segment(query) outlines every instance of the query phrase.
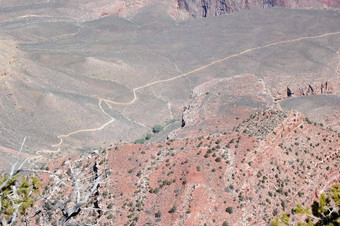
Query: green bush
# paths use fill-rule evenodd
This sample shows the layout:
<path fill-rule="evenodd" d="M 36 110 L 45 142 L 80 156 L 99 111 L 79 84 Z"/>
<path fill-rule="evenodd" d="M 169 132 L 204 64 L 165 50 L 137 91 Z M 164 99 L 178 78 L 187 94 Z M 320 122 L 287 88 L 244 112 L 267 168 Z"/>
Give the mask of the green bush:
<path fill-rule="evenodd" d="M 163 130 L 163 127 L 162 126 L 157 124 L 157 126 L 156 124 L 153 128 L 153 133 L 158 133 Z"/>
<path fill-rule="evenodd" d="M 223 226 L 228 226 L 228 224 L 225 220 L 222 225 Z"/>
<path fill-rule="evenodd" d="M 17 205 L 20 204 L 19 210 L 19 214 L 24 215 L 26 214 L 28 209 L 33 206 L 35 202 L 35 198 L 40 195 L 40 188 L 42 188 L 42 185 L 38 177 L 23 176 L 20 180 L 18 175 L 14 175 L 10 180 L 10 176 L 4 174 L 0 174 L 0 184 L 2 187 L 0 190 L 0 195 L 1 209 L 0 218 L 2 218 L 4 222 L 8 223 L 10 226 L 13 222 L 13 216 L 16 211 Z"/>
<path fill-rule="evenodd" d="M 138 144 L 144 144 L 145 140 L 146 139 L 141 138 L 139 139 L 138 139 L 133 143 Z"/>
<path fill-rule="evenodd" d="M 161 211 L 158 211 L 155 215 L 156 218 L 160 218 L 162 214 Z"/>
<path fill-rule="evenodd" d="M 174 206 L 169 210 L 169 213 L 173 213 L 176 212 L 177 208 L 178 207 Z"/>

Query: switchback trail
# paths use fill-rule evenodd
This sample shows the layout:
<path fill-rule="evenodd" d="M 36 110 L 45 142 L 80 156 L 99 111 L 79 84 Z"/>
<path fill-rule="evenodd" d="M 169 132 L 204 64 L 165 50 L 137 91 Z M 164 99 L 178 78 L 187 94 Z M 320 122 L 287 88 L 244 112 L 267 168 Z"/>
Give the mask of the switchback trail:
<path fill-rule="evenodd" d="M 91 132 L 98 131 L 103 129 L 110 124 L 115 120 L 112 116 L 105 112 L 101 105 L 103 101 L 102 99 L 99 99 L 99 101 L 98 105 L 101 110 L 103 113 L 111 118 L 112 119 L 101 126 L 97 128 L 87 129 L 83 129 L 72 132 L 65 135 L 60 135 L 58 136 L 59 142 L 60 143 L 52 145 L 52 147 L 59 147 L 63 142 L 63 138 L 66 138 L 72 135 L 84 132 Z M 59 152 L 59 149 L 58 150 Z"/>
<path fill-rule="evenodd" d="M 78 130 L 64 135 L 59 135 L 58 138 L 60 140 L 58 144 L 51 145 L 53 147 L 59 147 L 63 143 L 63 139 L 75 134 L 83 132 L 89 132 L 98 131 L 103 129 L 114 121 L 115 119 L 103 110 L 100 103 L 105 102 L 109 107 L 110 105 L 108 103 L 116 105 L 129 105 L 133 104 L 137 100 L 137 96 L 136 92 L 141 89 L 146 88 L 153 85 L 169 82 L 180 78 L 188 76 L 196 72 L 200 71 L 209 67 L 225 61 L 229 59 L 237 57 L 243 55 L 247 53 L 266 48 L 282 44 L 291 43 L 310 39 L 314 39 L 321 38 L 334 35 L 339 35 L 340 31 L 335 32 L 330 32 L 315 36 L 306 36 L 298 38 L 287 40 L 282 41 L 274 42 L 264 45 L 258 47 L 250 48 L 236 54 L 230 55 L 221 59 L 217 60 L 195 69 L 185 73 L 172 77 L 172 78 L 160 80 L 148 83 L 142 86 L 137 87 L 132 90 L 134 96 L 132 100 L 128 102 L 118 102 L 106 99 L 99 99 L 98 105 L 102 112 L 111 118 L 111 120 L 100 127 L 99 128 L 87 129 Z"/>

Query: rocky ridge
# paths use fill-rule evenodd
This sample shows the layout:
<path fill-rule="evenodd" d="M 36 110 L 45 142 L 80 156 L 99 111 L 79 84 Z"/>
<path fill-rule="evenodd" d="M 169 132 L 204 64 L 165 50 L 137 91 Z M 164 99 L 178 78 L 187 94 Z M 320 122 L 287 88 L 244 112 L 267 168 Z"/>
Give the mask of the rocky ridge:
<path fill-rule="evenodd" d="M 326 81 L 318 84 L 308 84 L 304 85 L 298 84 L 300 85 L 295 85 L 294 88 L 290 87 L 286 87 L 286 92 L 279 92 L 272 94 L 275 99 L 275 101 L 279 101 L 286 98 L 303 96 L 312 95 L 335 94 L 339 92 L 340 88 L 340 84 L 339 81 L 334 81 L 330 82 Z"/>
<path fill-rule="evenodd" d="M 310 0 L 312 1 L 305 0 L 301 1 L 295 0 L 268 0 L 264 1 L 256 0 L 196 0 L 177 0 L 177 8 L 182 11 L 186 12 L 187 17 L 202 18 L 200 17 L 214 16 L 233 13 L 234 12 L 244 10 L 249 10 L 261 8 L 281 7 L 290 8 L 339 8 L 340 4 L 339 1 L 333 0 Z"/>
<path fill-rule="evenodd" d="M 83 210 L 77 218 L 78 223 L 84 221 L 103 225 L 132 224 L 151 224 L 164 225 L 170 223 L 176 225 L 221 225 L 224 221 L 230 225 L 264 225 L 283 212 L 288 212 L 298 204 L 310 205 L 321 193 L 340 180 L 338 172 L 340 140 L 339 134 L 312 122 L 296 111 L 284 112 L 277 110 L 265 110 L 252 115 L 232 131 L 193 136 L 189 138 L 144 145 L 120 144 L 111 146 L 99 153 L 85 157 L 81 167 L 96 164 L 100 173 L 109 169 L 112 173 L 109 180 L 99 187 L 96 204 L 104 210 L 100 213 Z M 57 164 L 50 163 L 50 169 L 58 169 L 62 167 L 62 159 Z M 293 222 L 297 219 L 293 214 L 291 218 Z M 107 212 L 108 207 L 113 210 Z"/>

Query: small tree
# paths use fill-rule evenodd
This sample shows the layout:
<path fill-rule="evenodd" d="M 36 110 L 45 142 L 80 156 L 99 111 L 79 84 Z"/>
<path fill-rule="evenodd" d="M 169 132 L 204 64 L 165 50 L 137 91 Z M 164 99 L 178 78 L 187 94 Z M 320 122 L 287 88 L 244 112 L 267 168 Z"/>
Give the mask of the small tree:
<path fill-rule="evenodd" d="M 42 186 L 39 179 L 36 176 L 30 177 L 28 175 L 20 177 L 20 173 L 26 172 L 34 174 L 34 171 L 30 169 L 33 163 L 28 158 L 21 162 L 19 166 L 19 161 L 21 153 L 23 149 L 26 138 L 25 136 L 19 151 L 16 162 L 12 164 L 10 172 L 0 175 L 0 220 L 2 225 L 13 225 L 15 222 L 19 214 L 25 214 L 28 208 L 32 207 L 35 201 L 35 198 L 40 194 L 39 190 Z M 23 168 L 30 163 L 30 166 L 26 169 Z"/>
<path fill-rule="evenodd" d="M 167 212 L 172 213 L 176 212 L 177 208 L 175 205 Z"/>
<path fill-rule="evenodd" d="M 222 224 L 222 226 L 228 226 L 228 224 L 225 220 Z"/>
<path fill-rule="evenodd" d="M 108 175 L 109 171 L 100 172 L 95 162 L 93 167 L 87 167 L 87 171 L 80 170 L 80 165 L 76 162 L 67 161 L 68 169 L 60 169 L 55 173 L 51 173 L 51 178 L 52 180 L 50 184 L 47 188 L 46 194 L 42 196 L 42 207 L 35 212 L 39 213 L 42 216 L 45 222 L 51 222 L 57 218 L 60 225 L 67 225 L 71 219 L 73 219 L 83 210 L 96 211 L 100 213 L 103 211 L 99 208 L 87 206 L 91 203 L 95 203 L 96 197 L 92 195 L 98 191 L 99 186 Z M 78 222 L 76 223 L 82 224 L 82 222 Z"/>
<path fill-rule="evenodd" d="M 305 223 L 298 222 L 298 225 L 339 225 L 340 219 L 340 184 L 334 184 L 331 190 L 326 193 L 322 193 L 320 196 L 319 201 L 314 201 L 310 208 L 304 208 L 299 204 L 296 205 L 298 206 L 294 209 L 294 213 L 301 215 L 305 217 Z M 289 225 L 289 214 L 283 213 L 280 219 L 278 216 L 274 221 L 270 222 L 274 226 L 280 225 L 280 222 L 286 225 Z"/>
<path fill-rule="evenodd" d="M 146 139 L 141 138 L 139 139 L 138 139 L 133 143 L 138 144 L 144 144 L 145 140 Z"/>
<path fill-rule="evenodd" d="M 36 196 L 40 195 L 39 188 L 42 187 L 39 179 L 36 177 L 31 178 L 27 176 L 22 177 L 20 181 L 17 174 L 4 185 L 0 191 L 0 213 L 2 225 L 11 225 L 15 222 L 16 218 L 19 214 L 25 214 L 28 208 L 32 207 L 35 201 Z M 4 184 L 10 176 L 5 174 L 0 177 L 0 184 Z"/>
<path fill-rule="evenodd" d="M 153 129 L 153 133 L 158 133 L 163 130 L 163 127 L 160 125 L 158 124 L 154 126 Z"/>
<path fill-rule="evenodd" d="M 34 216 L 26 216 L 25 220 L 31 221 L 35 216 L 36 222 L 40 221 L 42 215 L 42 224 L 47 225 L 58 219 L 60 225 L 68 224 L 70 220 L 77 216 L 81 211 L 86 209 L 98 211 L 111 211 L 114 209 L 105 210 L 95 207 L 94 208 L 88 207 L 92 201 L 95 201 L 94 193 L 98 191 L 98 187 L 109 174 L 107 170 L 104 172 L 98 169 L 96 162 L 93 167 L 85 167 L 88 171 L 84 172 L 80 168 L 82 160 L 73 162 L 69 161 L 64 163 L 57 171 L 53 172 L 46 170 L 39 169 L 31 159 L 27 158 L 19 164 L 20 155 L 23 149 L 26 138 L 25 138 L 18 153 L 17 160 L 12 166 L 9 173 L 0 175 L 0 225 L 13 225 L 20 214 L 25 214 L 31 206 L 35 211 Z M 45 194 L 40 195 L 39 190 L 42 186 L 38 178 L 34 175 L 47 174 L 50 176 L 50 184 L 45 187 Z M 39 205 L 33 206 L 39 195 Z"/>
<path fill-rule="evenodd" d="M 152 134 L 150 133 L 148 134 L 147 134 L 145 138 L 146 140 L 150 140 L 152 136 Z"/>
<path fill-rule="evenodd" d="M 227 207 L 226 209 L 226 213 L 227 212 L 230 214 L 234 213 L 233 212 L 233 208 L 231 207 Z"/>
<path fill-rule="evenodd" d="M 156 218 L 160 218 L 162 215 L 161 211 L 159 210 L 155 215 Z"/>

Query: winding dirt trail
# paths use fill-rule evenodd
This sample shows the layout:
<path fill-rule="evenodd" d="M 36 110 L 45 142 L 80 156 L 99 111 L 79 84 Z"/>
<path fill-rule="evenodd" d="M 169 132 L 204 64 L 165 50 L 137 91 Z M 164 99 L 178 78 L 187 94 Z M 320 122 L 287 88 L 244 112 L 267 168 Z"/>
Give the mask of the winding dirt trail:
<path fill-rule="evenodd" d="M 205 65 L 188 72 L 184 73 L 168 79 L 160 80 L 148 83 L 142 86 L 132 89 L 134 97 L 131 101 L 127 102 L 117 102 L 105 99 L 102 99 L 106 102 L 111 104 L 122 105 L 130 105 L 134 103 L 137 99 L 137 96 L 136 91 L 154 85 L 172 81 L 180 78 L 188 76 L 194 73 L 202 70 L 211 66 L 225 61 L 229 59 L 237 57 L 253 51 L 278 45 L 283 44 L 295 42 L 305 40 L 311 39 L 315 39 L 340 34 L 340 31 L 335 32 L 331 32 L 316 36 L 307 36 L 289 40 L 275 42 L 271 43 L 261 46 L 248 49 L 236 54 L 231 55 L 221 59 L 217 60 Z"/>
<path fill-rule="evenodd" d="M 185 73 L 172 77 L 172 78 L 160 80 L 148 83 L 142 86 L 137 87 L 132 90 L 134 96 L 132 100 L 128 102 L 118 102 L 106 99 L 99 99 L 98 105 L 102 112 L 112 119 L 98 128 L 88 129 L 83 129 L 79 130 L 63 135 L 59 135 L 58 138 L 60 140 L 58 144 L 51 145 L 54 147 L 59 147 L 63 142 L 63 138 L 66 138 L 72 135 L 84 132 L 89 132 L 98 131 L 103 129 L 114 121 L 115 119 L 110 115 L 103 110 L 101 103 L 104 102 L 111 108 L 109 104 L 120 105 L 130 105 L 134 103 L 138 99 L 137 95 L 137 91 L 154 85 L 168 82 L 184 77 L 194 74 L 196 72 L 200 71 L 209 67 L 225 61 L 229 59 L 233 58 L 258 50 L 278 45 L 283 44 L 291 43 L 305 40 L 322 38 L 328 36 L 339 35 L 340 31 L 335 32 L 330 32 L 315 36 L 306 36 L 298 38 L 287 40 L 282 41 L 274 42 L 264 45 L 258 47 L 250 48 L 241 52 L 236 54 L 230 55 L 221 59 L 217 60 L 195 69 Z"/>
<path fill-rule="evenodd" d="M 101 105 L 103 101 L 102 99 L 99 99 L 99 101 L 98 105 L 101 110 L 103 113 L 111 118 L 112 119 L 101 126 L 97 128 L 87 129 L 83 129 L 79 130 L 63 135 L 59 135 L 58 138 L 60 140 L 58 144 L 55 144 L 51 146 L 53 147 L 59 147 L 63 142 L 63 138 L 66 138 L 72 135 L 84 132 L 91 132 L 98 131 L 103 129 L 114 121 L 115 119 L 104 110 Z M 59 152 L 59 149 L 58 150 Z"/>

